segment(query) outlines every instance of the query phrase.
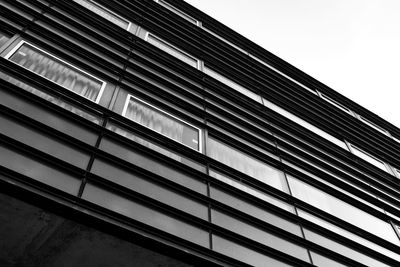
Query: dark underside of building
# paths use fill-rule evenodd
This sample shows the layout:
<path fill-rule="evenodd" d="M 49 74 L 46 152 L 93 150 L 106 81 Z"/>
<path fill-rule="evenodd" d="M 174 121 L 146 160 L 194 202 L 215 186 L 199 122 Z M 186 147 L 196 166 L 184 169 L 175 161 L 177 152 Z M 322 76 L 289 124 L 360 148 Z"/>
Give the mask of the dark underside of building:
<path fill-rule="evenodd" d="M 340 266 L 400 266 L 400 184 L 400 130 L 389 123 L 183 1 L 173 0 L 1 0 L 0 8 L 0 266 Z"/>

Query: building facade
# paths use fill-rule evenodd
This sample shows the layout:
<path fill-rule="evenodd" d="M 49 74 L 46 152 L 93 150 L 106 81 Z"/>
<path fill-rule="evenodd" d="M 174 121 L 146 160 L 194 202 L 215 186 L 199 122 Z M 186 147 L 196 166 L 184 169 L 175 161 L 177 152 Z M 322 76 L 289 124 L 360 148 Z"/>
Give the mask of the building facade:
<path fill-rule="evenodd" d="M 400 130 L 389 123 L 250 41 L 183 1 L 177 0 L 1 0 L 0 16 L 0 265 L 7 266 L 370 266 L 400 266 L 400 158 Z"/>

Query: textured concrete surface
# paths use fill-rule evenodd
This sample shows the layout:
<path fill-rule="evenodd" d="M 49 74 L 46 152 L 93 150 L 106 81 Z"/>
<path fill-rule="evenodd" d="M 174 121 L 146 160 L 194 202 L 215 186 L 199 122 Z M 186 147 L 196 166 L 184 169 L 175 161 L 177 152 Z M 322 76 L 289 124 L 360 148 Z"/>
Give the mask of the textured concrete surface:
<path fill-rule="evenodd" d="M 189 267 L 190 265 L 142 247 L 127 241 L 75 222 L 12 197 L 0 193 L 0 266 L 14 266 L 18 267 L 33 266 L 47 267 L 54 266 L 60 267 L 93 266 L 107 267 L 112 266 L 124 267 L 129 266 L 136 266 L 151 267 L 160 266 Z"/>

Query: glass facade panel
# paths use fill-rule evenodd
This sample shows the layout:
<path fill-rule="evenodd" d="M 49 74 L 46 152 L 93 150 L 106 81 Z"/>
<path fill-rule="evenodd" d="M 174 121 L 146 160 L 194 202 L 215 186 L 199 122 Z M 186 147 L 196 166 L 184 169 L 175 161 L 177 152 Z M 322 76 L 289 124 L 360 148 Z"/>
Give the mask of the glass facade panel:
<path fill-rule="evenodd" d="M 108 129 L 135 142 L 139 144 L 149 148 L 177 161 L 187 165 L 199 171 L 204 172 L 206 171 L 205 166 L 199 164 L 194 161 L 182 156 L 177 153 L 173 152 L 172 151 L 154 143 L 149 141 L 144 138 L 140 137 L 132 132 L 123 128 L 112 123 L 108 123 L 106 127 Z"/>
<path fill-rule="evenodd" d="M 387 170 L 385 163 L 381 161 L 372 156 L 358 148 L 352 145 L 349 146 L 351 146 L 351 150 L 353 153 L 354 154 L 368 162 L 377 167 L 383 170 L 388 172 L 388 168 Z"/>
<path fill-rule="evenodd" d="M 102 120 L 99 116 L 92 114 L 91 113 L 65 101 L 58 97 L 52 95 L 42 90 L 40 90 L 9 75 L 5 73 L 0 71 L 0 78 L 17 86 L 24 90 L 29 92 L 37 96 L 58 106 L 75 114 L 96 124 L 100 124 Z"/>
<path fill-rule="evenodd" d="M 206 184 L 201 181 L 191 177 L 183 172 L 175 169 L 168 164 L 160 162 L 150 156 L 148 156 L 123 145 L 123 143 L 119 143 L 111 140 L 107 138 L 103 138 L 100 144 L 99 148 L 115 156 L 123 159 L 135 165 L 154 173 L 174 182 L 198 192 L 206 195 Z"/>
<path fill-rule="evenodd" d="M 255 178 L 267 184 L 285 192 L 288 192 L 286 181 L 283 172 L 270 166 L 267 164 L 240 151 L 222 143 L 213 138 L 209 137 L 207 145 L 207 155 L 212 158 L 235 169 L 239 171 Z"/>
<path fill-rule="evenodd" d="M 50 110 L 41 107 L 36 105 L 30 101 L 26 101 L 25 99 L 18 97 L 5 91 L 0 88 L 0 103 L 5 106 L 32 118 L 59 131 L 76 138 L 86 143 L 93 145 L 96 144 L 97 136 L 94 132 L 90 131 L 76 123 L 73 122 Z"/>
<path fill-rule="evenodd" d="M 329 134 L 308 122 L 285 110 L 271 102 L 263 98 L 263 102 L 265 106 L 271 109 L 285 117 L 302 126 L 320 136 L 333 143 L 346 150 L 349 150 L 344 142 Z"/>
<path fill-rule="evenodd" d="M 306 239 L 318 244 L 333 251 L 363 264 L 367 266 L 382 267 L 389 267 L 389 265 L 383 263 L 377 260 L 363 254 L 327 238 L 305 228 L 303 228 L 304 233 Z"/>
<path fill-rule="evenodd" d="M 223 238 L 217 235 L 212 235 L 213 245 L 213 250 L 251 265 L 257 267 L 264 267 L 268 266 L 281 267 L 288 267 L 292 265 L 284 263 L 258 252 Z"/>
<path fill-rule="evenodd" d="M 267 202 L 291 212 L 294 212 L 293 207 L 290 205 L 261 191 L 254 188 L 237 180 L 230 178 L 212 170 L 209 170 L 209 175 L 220 181 L 221 181 L 231 186 L 241 190 L 249 194 Z"/>
<path fill-rule="evenodd" d="M 195 150 L 200 150 L 200 129 L 197 128 L 175 117 L 164 112 L 157 108 L 134 97 L 129 95 L 123 111 L 123 116 L 166 136 Z"/>
<path fill-rule="evenodd" d="M 57 140 L 53 137 L 49 136 L 34 129 L 25 125 L 20 124 L 16 121 L 6 117 L 0 114 L 0 133 L 5 135 L 51 155 L 61 159 L 82 169 L 86 169 L 87 165 L 89 161 L 89 155 L 78 150 L 62 142 Z"/>
<path fill-rule="evenodd" d="M 148 42 L 162 50 L 186 63 L 195 68 L 199 68 L 199 63 L 198 59 L 195 58 L 186 53 L 172 45 L 167 43 L 167 42 L 149 33 L 148 32 L 146 39 Z"/>
<path fill-rule="evenodd" d="M 46 164 L 31 158 L 20 153 L 0 145 L 0 165 L 7 168 L 38 181 L 73 195 L 75 195 L 78 193 L 81 182 L 81 180 L 53 168 Z"/>
<path fill-rule="evenodd" d="M 208 211 L 207 207 L 191 199 L 181 195 L 169 189 L 144 178 L 142 178 L 137 175 L 122 169 L 110 164 L 106 163 L 101 160 L 96 159 L 93 164 L 91 172 L 115 183 L 152 198 L 198 217 L 205 220 L 208 220 Z"/>
<path fill-rule="evenodd" d="M 243 212 L 258 219 L 266 222 L 298 236 L 302 236 L 301 229 L 298 225 L 268 211 L 267 210 L 253 204 L 248 201 L 244 200 L 218 189 L 214 185 L 210 189 L 210 196 L 214 199 L 225 204 Z M 288 204 L 284 207 L 288 211 L 294 213 L 294 207 Z"/>
<path fill-rule="evenodd" d="M 260 103 L 262 103 L 261 97 L 257 94 L 246 88 L 227 78 L 215 71 L 211 69 L 206 66 L 204 66 L 204 72 L 219 81 L 225 84 L 235 90 L 256 101 Z"/>
<path fill-rule="evenodd" d="M 355 225 L 371 233 L 397 245 L 399 245 L 400 243 L 395 233 L 390 224 L 366 212 L 355 207 L 312 186 L 292 177 L 288 176 L 289 184 L 293 195 L 298 198 L 324 211 L 345 221 Z"/>
<path fill-rule="evenodd" d="M 300 209 L 297 209 L 298 215 L 301 217 L 313 222 L 318 225 L 338 234 L 356 242 L 360 244 L 370 248 L 387 256 L 396 260 L 400 261 L 400 254 L 397 254 L 370 241 L 363 238 L 344 229 L 328 222 L 308 213 Z"/>
<path fill-rule="evenodd" d="M 211 214 L 212 222 L 218 225 L 245 237 L 253 240 L 278 250 L 305 261 L 310 262 L 309 257 L 306 249 L 281 238 L 275 235 L 269 233 L 254 226 L 248 224 L 243 221 L 233 218 L 221 212 L 212 209 Z"/>
<path fill-rule="evenodd" d="M 91 0 L 72 0 L 75 2 L 81 5 L 91 11 L 97 14 L 115 24 L 127 30 L 129 29 L 130 23 L 130 22 L 122 18 L 113 12 Z"/>
<path fill-rule="evenodd" d="M 63 87 L 80 95 L 95 102 L 98 102 L 104 87 L 105 83 L 59 59 L 36 47 L 23 41 L 19 45 L 6 56 L 9 60 L 25 68 L 58 84 Z"/>
<path fill-rule="evenodd" d="M 135 202 L 125 197 L 113 193 L 97 186 L 88 183 L 85 187 L 82 198 L 96 204 L 123 215 L 148 225 L 155 228 L 166 232 L 202 246 L 209 248 L 209 236 L 208 231 L 203 230 L 165 214 L 159 211 Z"/>
<path fill-rule="evenodd" d="M 310 251 L 311 256 L 313 261 L 313 263 L 315 266 L 326 267 L 346 267 L 346 265 L 341 264 L 333 260 L 323 256 L 319 254 L 312 251 Z"/>
<path fill-rule="evenodd" d="M 10 36 L 9 35 L 4 33 L 0 31 L 0 49 L 10 38 Z"/>

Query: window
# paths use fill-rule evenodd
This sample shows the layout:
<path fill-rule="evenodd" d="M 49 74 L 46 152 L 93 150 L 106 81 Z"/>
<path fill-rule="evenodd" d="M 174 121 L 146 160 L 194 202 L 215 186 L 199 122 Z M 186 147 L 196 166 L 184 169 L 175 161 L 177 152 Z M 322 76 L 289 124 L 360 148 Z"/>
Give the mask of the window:
<path fill-rule="evenodd" d="M 331 104 L 344 111 L 349 114 L 353 115 L 352 111 L 343 105 L 329 97 L 324 94 L 319 92 L 319 93 L 321 97 L 322 98 Z"/>
<path fill-rule="evenodd" d="M 261 98 L 259 95 L 240 85 L 227 78 L 215 71 L 205 66 L 204 67 L 204 72 L 219 81 L 225 84 L 235 90 L 258 102 L 262 104 Z"/>
<path fill-rule="evenodd" d="M 280 171 L 257 159 L 245 154 L 240 151 L 225 144 L 216 140 L 216 139 L 209 137 L 207 145 L 207 155 L 210 157 L 239 171 L 255 178 L 269 185 L 285 192 L 288 192 L 287 187 L 283 172 Z"/>
<path fill-rule="evenodd" d="M 98 103 L 105 87 L 106 83 L 81 70 L 62 60 L 22 40 L 16 47 L 7 54 L 5 58 L 61 86 L 90 100 Z"/>
<path fill-rule="evenodd" d="M 366 124 L 378 131 L 386 135 L 388 135 L 388 132 L 384 129 L 368 120 L 363 117 L 359 115 L 358 114 L 359 119 Z"/>
<path fill-rule="evenodd" d="M 384 162 L 378 159 L 366 152 L 358 148 L 351 144 L 350 143 L 351 152 L 364 160 L 381 169 L 390 173 L 391 173 L 389 169 Z"/>
<path fill-rule="evenodd" d="M 341 147 L 342 148 L 347 150 L 347 148 L 346 144 L 342 141 L 333 136 L 318 128 L 304 120 L 283 109 L 271 102 L 263 98 L 263 102 L 265 106 L 271 109 L 287 118 L 300 125 L 304 127 L 318 135 Z"/>
<path fill-rule="evenodd" d="M 75 2 L 81 5 L 97 14 L 115 24 L 123 28 L 124 29 L 129 30 L 131 26 L 131 23 L 127 20 L 118 15 L 99 4 L 93 1 L 89 0 L 72 0 Z"/>
<path fill-rule="evenodd" d="M 156 0 L 156 2 L 165 8 L 169 10 L 187 20 L 196 25 L 199 25 L 199 23 L 197 20 L 181 11 L 168 3 L 166 1 L 160 0 Z"/>
<path fill-rule="evenodd" d="M 128 95 L 123 111 L 122 115 L 140 124 L 166 136 L 195 150 L 201 151 L 200 129 L 189 124 L 147 103 L 131 95 Z"/>
<path fill-rule="evenodd" d="M 157 37 L 150 33 L 147 33 L 145 40 L 153 45 L 175 57 L 195 68 L 199 69 L 200 68 L 200 64 L 199 60 L 195 58 L 183 51 L 170 44 L 163 40 L 162 40 L 158 37 Z"/>
<path fill-rule="evenodd" d="M 219 39 L 224 42 L 235 48 L 245 54 L 249 54 L 246 51 L 232 43 L 224 38 L 220 36 L 203 26 L 202 25 L 202 29 Z"/>
<path fill-rule="evenodd" d="M 400 244 L 398 239 L 394 231 L 389 223 L 382 220 L 331 195 L 323 191 L 301 181 L 288 175 L 289 186 L 293 195 L 305 202 L 326 212 L 358 227 L 362 229 L 397 245 Z"/>
<path fill-rule="evenodd" d="M 295 83 L 308 91 L 314 94 L 316 94 L 316 92 L 312 89 L 311 89 L 297 81 L 275 68 L 261 60 L 255 56 L 251 54 L 249 54 L 249 56 L 265 66 L 286 78 L 291 81 Z"/>

